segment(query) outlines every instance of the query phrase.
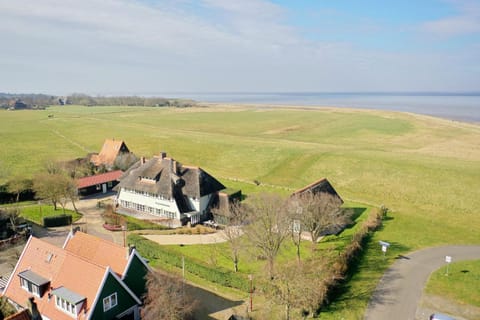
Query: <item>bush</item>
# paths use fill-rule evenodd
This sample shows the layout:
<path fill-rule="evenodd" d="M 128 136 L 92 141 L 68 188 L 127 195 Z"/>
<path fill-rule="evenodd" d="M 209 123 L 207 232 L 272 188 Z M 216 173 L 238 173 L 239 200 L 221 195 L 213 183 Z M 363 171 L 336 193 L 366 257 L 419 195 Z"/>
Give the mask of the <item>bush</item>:
<path fill-rule="evenodd" d="M 46 227 L 52 227 L 63 226 L 72 224 L 72 215 L 63 215 L 62 213 L 62 215 L 43 217 L 43 226 Z"/>

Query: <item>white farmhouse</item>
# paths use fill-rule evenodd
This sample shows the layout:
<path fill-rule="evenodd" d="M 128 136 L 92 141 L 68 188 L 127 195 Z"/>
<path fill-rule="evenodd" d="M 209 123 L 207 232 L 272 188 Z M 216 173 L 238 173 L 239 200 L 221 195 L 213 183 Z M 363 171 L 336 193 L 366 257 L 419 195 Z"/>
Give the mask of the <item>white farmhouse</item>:
<path fill-rule="evenodd" d="M 125 211 L 131 214 L 145 215 L 145 213 L 161 219 L 169 220 L 172 225 L 179 225 L 189 222 L 193 225 L 207 219 L 210 207 L 218 195 L 218 192 L 226 187 L 199 167 L 185 166 L 162 153 L 147 161 L 143 158 L 135 164 L 120 178 L 120 183 L 114 188 L 118 191 L 116 202 L 120 212 Z"/>

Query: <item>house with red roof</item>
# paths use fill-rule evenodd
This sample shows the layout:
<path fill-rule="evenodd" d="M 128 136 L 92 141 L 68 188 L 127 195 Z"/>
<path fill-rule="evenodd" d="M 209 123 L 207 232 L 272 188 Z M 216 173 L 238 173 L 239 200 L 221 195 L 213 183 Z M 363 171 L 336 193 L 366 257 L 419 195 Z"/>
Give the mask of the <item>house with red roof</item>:
<path fill-rule="evenodd" d="M 6 298 L 19 310 L 26 309 L 32 296 L 43 319 L 49 320 L 79 319 L 83 320 L 106 319 L 112 319 L 135 320 L 140 318 L 140 308 L 142 304 L 142 297 L 146 291 L 145 276 L 151 269 L 134 248 L 128 249 L 105 240 L 80 232 L 69 234 L 62 249 L 32 236 L 28 240 L 3 293 Z"/>
<path fill-rule="evenodd" d="M 81 196 L 85 196 L 97 193 L 106 193 L 110 191 L 119 183 L 119 178 L 124 173 L 120 170 L 116 170 L 91 176 L 88 176 L 77 179 L 77 184 L 78 194 Z"/>

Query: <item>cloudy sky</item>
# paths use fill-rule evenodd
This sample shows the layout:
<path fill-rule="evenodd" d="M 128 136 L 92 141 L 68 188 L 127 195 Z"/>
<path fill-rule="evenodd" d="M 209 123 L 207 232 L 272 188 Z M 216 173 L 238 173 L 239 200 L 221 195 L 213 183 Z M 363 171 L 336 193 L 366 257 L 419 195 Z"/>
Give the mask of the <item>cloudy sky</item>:
<path fill-rule="evenodd" d="M 278 92 L 304 91 L 316 92 L 353 91 L 480 91 L 480 1 L 476 0 L 269 0 L 5 0 L 0 0 L 0 92 L 27 92 L 61 94 L 77 93 L 100 94 L 160 94 L 168 92 Z"/>

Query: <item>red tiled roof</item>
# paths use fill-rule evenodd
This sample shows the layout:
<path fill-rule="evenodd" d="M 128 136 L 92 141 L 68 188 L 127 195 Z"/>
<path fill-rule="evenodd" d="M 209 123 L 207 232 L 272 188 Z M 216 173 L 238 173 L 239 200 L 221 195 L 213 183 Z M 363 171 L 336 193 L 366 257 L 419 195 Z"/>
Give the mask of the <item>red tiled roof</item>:
<path fill-rule="evenodd" d="M 128 261 L 127 251 L 128 249 L 109 241 L 81 232 L 77 232 L 64 244 L 64 249 L 69 252 L 81 257 L 93 263 L 103 266 L 110 266 L 113 271 L 121 277 L 123 274 L 127 265 Z"/>
<path fill-rule="evenodd" d="M 84 177 L 77 180 L 77 187 L 80 189 L 87 187 L 92 186 L 117 180 L 124 173 L 120 170 L 116 170 L 116 171 L 107 172 L 105 173 L 92 176 Z"/>
<path fill-rule="evenodd" d="M 4 292 L 4 295 L 19 304 L 23 306 L 31 294 L 21 287 L 18 274 L 26 270 L 29 270 L 46 279 L 50 280 L 50 288 L 65 287 L 86 298 L 86 304 L 83 304 L 88 313 L 80 312 L 77 319 L 85 319 L 88 315 L 108 268 L 88 261 L 67 251 L 36 238 L 31 237 L 27 243 L 24 250 Z M 55 305 L 55 299 L 49 299 L 47 292 L 41 297 L 35 298 L 39 312 L 51 319 L 60 320 L 72 320 L 70 316 L 58 309 Z"/>

